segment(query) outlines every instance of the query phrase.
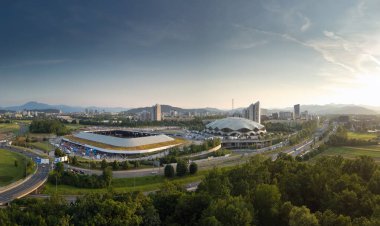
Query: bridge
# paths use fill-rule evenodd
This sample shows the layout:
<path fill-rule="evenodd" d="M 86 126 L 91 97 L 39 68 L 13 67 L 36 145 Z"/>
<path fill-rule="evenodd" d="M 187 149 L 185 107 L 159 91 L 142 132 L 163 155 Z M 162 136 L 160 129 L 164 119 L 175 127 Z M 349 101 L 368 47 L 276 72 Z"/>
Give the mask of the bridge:
<path fill-rule="evenodd" d="M 50 170 L 48 165 L 37 165 L 37 169 L 35 173 L 25 179 L 22 182 L 11 185 L 5 189 L 0 192 L 0 205 L 5 205 L 9 203 L 15 199 L 21 198 L 35 191 L 47 181 L 48 175 Z M 13 147 L 3 146 L 1 148 L 11 151 L 20 153 L 30 158 L 35 158 L 39 156 L 33 153 L 24 151 Z"/>

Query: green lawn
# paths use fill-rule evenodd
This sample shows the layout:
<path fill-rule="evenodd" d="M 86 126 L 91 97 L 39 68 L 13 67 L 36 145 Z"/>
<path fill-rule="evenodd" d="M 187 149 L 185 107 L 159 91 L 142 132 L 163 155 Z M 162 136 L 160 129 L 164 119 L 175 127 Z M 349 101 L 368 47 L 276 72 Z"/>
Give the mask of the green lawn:
<path fill-rule="evenodd" d="M 66 127 L 71 130 L 77 130 L 82 129 L 87 127 L 86 125 L 74 124 L 65 124 Z"/>
<path fill-rule="evenodd" d="M 30 133 L 27 135 L 31 138 L 42 139 L 46 138 L 46 139 L 58 137 L 54 134 L 44 133 Z"/>
<path fill-rule="evenodd" d="M 54 146 L 53 146 L 48 142 L 35 142 L 33 143 L 29 143 L 30 146 L 37 149 L 47 152 L 54 150 Z"/>
<path fill-rule="evenodd" d="M 352 139 L 365 140 L 369 140 L 377 138 L 377 135 L 372 133 L 360 133 L 348 132 L 347 135 L 348 135 L 348 139 Z"/>
<path fill-rule="evenodd" d="M 14 133 L 18 132 L 18 131 L 20 127 L 18 124 L 12 123 L 0 123 L 0 133 Z"/>
<path fill-rule="evenodd" d="M 369 146 L 349 147 L 330 147 L 330 148 L 319 155 L 316 157 L 323 156 L 333 156 L 340 155 L 345 158 L 353 159 L 357 157 L 365 155 L 374 158 L 374 160 L 378 163 L 380 163 L 380 145 L 372 145 L 374 146 Z"/>
<path fill-rule="evenodd" d="M 23 178 L 25 170 L 25 159 L 22 155 L 4 150 L 0 148 L 0 186 L 4 186 L 11 183 Z M 19 161 L 18 162 L 18 167 L 15 167 L 15 160 Z"/>
<path fill-rule="evenodd" d="M 163 176 L 155 175 L 157 176 L 150 176 L 131 178 L 127 178 L 113 179 L 112 185 L 112 189 L 117 192 L 121 192 L 142 191 L 141 192 L 158 190 L 163 183 L 167 180 L 178 183 L 184 185 L 202 180 L 209 170 L 205 170 L 201 171 L 194 175 L 190 175 L 183 177 L 176 177 L 172 179 L 168 179 Z M 64 185 L 57 185 L 57 191 L 59 195 L 79 195 L 91 193 L 100 193 L 107 192 L 107 189 L 90 189 L 78 188 L 70 186 Z M 42 194 L 54 194 L 56 188 L 54 184 L 47 183 L 44 188 Z M 234 167 L 225 167 L 222 169 L 227 170 L 231 169 Z"/>

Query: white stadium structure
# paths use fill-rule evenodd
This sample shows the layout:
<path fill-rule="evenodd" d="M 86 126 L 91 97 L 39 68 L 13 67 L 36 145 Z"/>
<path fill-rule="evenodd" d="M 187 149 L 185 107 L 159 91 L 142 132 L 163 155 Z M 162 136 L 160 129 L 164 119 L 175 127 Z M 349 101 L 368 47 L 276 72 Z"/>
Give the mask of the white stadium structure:
<path fill-rule="evenodd" d="M 253 137 L 257 137 L 258 135 L 262 135 L 266 133 L 266 130 L 264 126 L 254 121 L 248 119 L 235 117 L 228 117 L 226 118 L 220 119 L 212 122 L 206 125 L 206 132 L 215 135 L 223 136 L 228 137 L 235 137 L 239 139 L 245 139 Z"/>
<path fill-rule="evenodd" d="M 61 146 L 65 147 L 67 150 L 75 152 L 81 151 L 87 155 L 91 153 L 96 154 L 118 154 L 129 155 L 153 153 L 165 150 L 175 146 L 181 145 L 184 141 L 175 139 L 163 134 L 155 134 L 143 132 L 119 130 L 99 130 L 97 131 L 86 131 L 77 133 L 73 135 L 64 137 L 62 140 Z"/>

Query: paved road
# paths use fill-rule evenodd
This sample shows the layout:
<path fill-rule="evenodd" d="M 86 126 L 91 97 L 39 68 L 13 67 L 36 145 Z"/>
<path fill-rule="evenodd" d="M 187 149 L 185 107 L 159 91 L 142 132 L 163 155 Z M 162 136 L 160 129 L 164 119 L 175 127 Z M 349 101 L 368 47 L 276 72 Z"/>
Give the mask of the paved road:
<path fill-rule="evenodd" d="M 37 172 L 28 179 L 19 185 L 9 190 L 2 192 L 0 192 L 0 205 L 6 204 L 15 199 L 20 198 L 34 191 L 35 190 L 44 183 L 48 176 L 49 170 L 49 166 L 47 165 L 43 166 L 39 165 L 37 169 Z M 28 157 L 33 158 L 37 157 L 37 155 L 33 153 L 22 151 L 24 150 L 17 149 L 13 147 L 2 147 L 0 148 L 5 149 L 11 151 L 20 153 Z"/>

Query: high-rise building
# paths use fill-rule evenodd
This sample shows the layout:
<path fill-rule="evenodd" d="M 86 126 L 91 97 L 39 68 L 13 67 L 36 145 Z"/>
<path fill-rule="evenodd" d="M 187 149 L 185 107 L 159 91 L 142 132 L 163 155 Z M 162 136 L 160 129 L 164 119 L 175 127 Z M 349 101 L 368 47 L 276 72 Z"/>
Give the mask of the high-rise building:
<path fill-rule="evenodd" d="M 296 104 L 295 106 L 294 104 L 294 115 L 293 113 L 294 116 L 295 121 L 296 119 L 300 119 L 301 117 L 300 104 Z"/>
<path fill-rule="evenodd" d="M 279 113 L 277 112 L 273 113 L 272 114 L 272 119 L 276 120 L 279 119 Z"/>
<path fill-rule="evenodd" d="M 284 120 L 291 120 L 295 117 L 293 117 L 293 112 L 289 112 L 281 111 L 283 112 L 279 112 L 279 119 Z"/>
<path fill-rule="evenodd" d="M 161 121 L 162 118 L 161 113 L 161 105 L 157 104 L 153 106 L 152 109 L 152 121 Z"/>
<path fill-rule="evenodd" d="M 254 121 L 258 123 L 261 123 L 261 114 L 260 107 L 260 103 L 259 101 L 254 104 L 252 104 L 247 108 L 243 110 L 243 117 L 250 120 Z"/>
<path fill-rule="evenodd" d="M 148 121 L 152 119 L 152 115 L 150 111 L 147 111 L 145 110 L 139 113 L 139 120 L 144 121 Z"/>

